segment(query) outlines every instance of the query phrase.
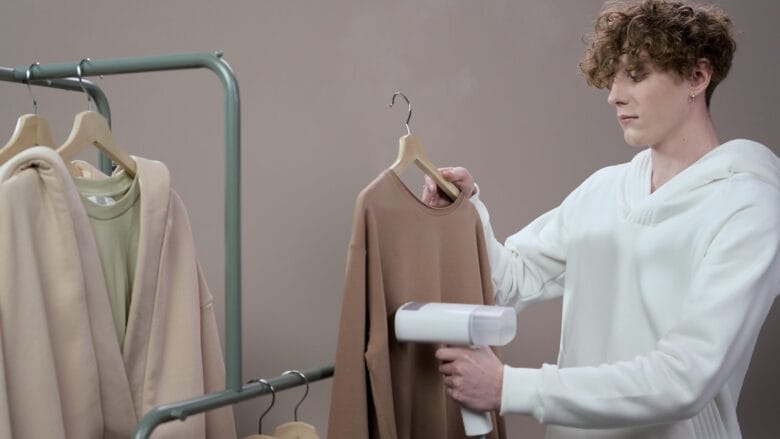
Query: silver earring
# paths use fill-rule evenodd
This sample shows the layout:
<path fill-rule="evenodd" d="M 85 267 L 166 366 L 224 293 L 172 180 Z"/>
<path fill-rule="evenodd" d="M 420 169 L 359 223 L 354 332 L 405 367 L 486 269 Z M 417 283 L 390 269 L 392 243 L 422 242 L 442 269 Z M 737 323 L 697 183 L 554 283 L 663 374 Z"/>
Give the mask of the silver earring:
<path fill-rule="evenodd" d="M 696 94 L 692 92 L 689 94 L 688 101 L 690 104 L 694 103 L 696 95 Z"/>

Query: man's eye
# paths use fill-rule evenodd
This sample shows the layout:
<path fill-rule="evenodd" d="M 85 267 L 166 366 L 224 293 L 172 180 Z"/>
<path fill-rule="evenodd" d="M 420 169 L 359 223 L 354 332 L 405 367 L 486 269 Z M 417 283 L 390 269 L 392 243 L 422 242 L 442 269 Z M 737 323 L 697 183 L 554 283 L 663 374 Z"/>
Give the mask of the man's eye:
<path fill-rule="evenodd" d="M 636 73 L 633 72 L 628 74 L 629 79 L 633 81 L 634 82 L 639 82 L 643 79 L 644 79 L 646 75 L 645 74 L 640 72 Z"/>

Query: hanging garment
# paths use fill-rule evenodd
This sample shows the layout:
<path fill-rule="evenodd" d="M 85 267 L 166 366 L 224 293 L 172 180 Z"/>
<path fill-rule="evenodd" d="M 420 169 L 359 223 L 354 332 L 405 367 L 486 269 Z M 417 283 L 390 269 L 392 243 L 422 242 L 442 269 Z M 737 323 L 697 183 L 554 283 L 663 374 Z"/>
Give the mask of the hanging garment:
<path fill-rule="evenodd" d="M 432 208 L 423 204 L 403 183 L 393 171 L 386 170 L 361 192 L 356 202 L 352 235 L 349 248 L 328 430 L 328 438 L 449 439 L 465 437 L 459 404 L 447 397 L 435 354 L 438 345 L 396 342 L 392 324 L 395 310 L 407 301 L 493 304 L 490 273 L 481 224 L 474 207 L 461 196 L 445 208 Z M 505 437 L 503 419 L 494 415 L 496 427 L 487 437 L 492 438 Z"/>
<path fill-rule="evenodd" d="M 2 318 L 2 366 L 6 372 L 0 388 L 6 400 L 0 399 L 0 422 L 9 421 L 11 428 L 0 423 L 0 432 L 12 428 L 13 437 L 128 438 L 140 418 L 152 407 L 223 389 L 225 373 L 211 296 L 197 261 L 188 218 L 180 198 L 170 187 L 168 170 L 162 163 L 136 158 L 140 191 L 140 225 L 138 254 L 124 341 L 120 350 L 93 231 L 78 193 L 61 158 L 50 149 L 37 147 L 23 152 L 6 164 L 0 173 L 0 311 Z M 151 438 L 235 438 L 232 409 L 227 407 L 159 426 Z M 33 299 L 29 297 L 40 297 L 39 304 L 28 305 L 24 323 L 22 315 L 8 323 L 5 316 Z M 61 428 L 48 418 L 61 419 Z M 33 363 L 42 371 L 30 370 Z M 26 354 L 24 347 L 36 352 Z"/>
<path fill-rule="evenodd" d="M 92 226 L 104 276 L 113 318 L 120 346 L 123 344 L 137 259 L 140 227 L 140 190 L 137 175 L 134 179 L 122 170 L 109 177 L 99 172 L 90 172 L 91 178 L 79 177 L 73 178 Z"/>
<path fill-rule="evenodd" d="M 0 438 L 37 438 L 98 439 L 103 437 L 103 414 L 98 364 L 87 298 L 83 258 L 78 251 L 77 234 L 71 209 L 75 204 L 68 197 L 79 197 L 75 192 L 63 187 L 59 174 L 47 160 L 36 160 L 37 157 L 49 157 L 38 147 L 20 153 L 0 168 L 0 370 Z M 117 345 L 112 325 L 107 321 L 113 345 Z M 131 410 L 125 417 L 134 417 Z"/>

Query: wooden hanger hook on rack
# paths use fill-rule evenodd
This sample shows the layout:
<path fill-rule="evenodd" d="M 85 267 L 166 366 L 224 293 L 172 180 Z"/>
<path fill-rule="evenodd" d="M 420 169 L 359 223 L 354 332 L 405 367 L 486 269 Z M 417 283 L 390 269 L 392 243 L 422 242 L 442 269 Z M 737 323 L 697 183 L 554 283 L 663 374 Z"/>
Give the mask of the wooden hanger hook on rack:
<path fill-rule="evenodd" d="M 31 98 L 33 103 L 33 114 L 38 114 L 38 108 L 37 101 L 33 95 L 30 83 L 32 70 L 33 67 L 40 65 L 40 62 L 35 62 L 29 66 L 25 74 L 26 76 L 26 85 Z"/>
<path fill-rule="evenodd" d="M 281 374 L 282 377 L 288 375 L 294 374 L 300 376 L 304 380 L 306 387 L 304 394 L 300 400 L 296 405 L 294 411 L 294 422 L 288 422 L 280 425 L 275 429 L 273 437 L 279 439 L 320 439 L 313 425 L 303 422 L 298 422 L 298 409 L 306 398 L 309 392 L 309 378 L 301 371 L 293 369 L 286 371 Z"/>
<path fill-rule="evenodd" d="M 56 150 L 67 164 L 71 159 L 87 145 L 94 145 L 112 160 L 122 167 L 129 176 L 134 177 L 136 173 L 136 163 L 115 141 L 107 121 L 103 116 L 96 112 L 91 110 L 91 98 L 83 86 L 82 79 L 82 63 L 91 61 L 88 57 L 80 61 L 76 67 L 79 82 L 84 92 L 88 97 L 88 110 L 77 114 L 69 138 Z"/>
<path fill-rule="evenodd" d="M 33 95 L 30 83 L 32 69 L 40 64 L 37 62 L 30 65 L 26 71 L 26 84 L 33 103 L 33 113 L 22 115 L 18 120 L 14 131 L 10 139 L 5 145 L 0 148 L 0 164 L 4 163 L 17 154 L 28 148 L 39 145 L 53 147 L 53 141 L 49 124 L 46 119 L 38 115 L 38 108 L 37 101 Z"/>
<path fill-rule="evenodd" d="M 273 385 L 272 385 L 266 380 L 261 378 L 250 380 L 248 383 L 258 382 L 263 384 L 271 391 L 272 397 L 271 403 L 261 415 L 258 421 L 258 433 L 246 437 L 245 439 L 273 439 L 273 436 L 270 436 L 262 434 L 262 421 L 266 414 L 271 410 L 275 403 L 276 391 Z"/>
<path fill-rule="evenodd" d="M 408 113 L 405 125 L 408 133 L 399 139 L 399 152 L 397 160 L 389 168 L 399 176 L 410 164 L 414 163 L 427 175 L 434 181 L 437 185 L 450 199 L 454 200 L 459 196 L 460 192 L 458 188 L 452 183 L 443 178 L 436 167 L 429 160 L 420 140 L 410 132 L 409 124 L 412 114 L 412 110 L 410 101 L 405 94 L 399 91 L 394 93 L 392 97 L 390 107 L 394 105 L 396 97 L 400 95 L 408 103 Z"/>
<path fill-rule="evenodd" d="M 306 387 L 303 395 L 299 402 L 296 405 L 294 409 L 294 421 L 297 422 L 298 420 L 298 410 L 300 406 L 306 398 L 309 392 L 309 381 L 305 374 L 298 370 L 292 369 L 294 370 L 289 370 L 282 373 L 282 377 L 283 376 L 291 374 L 296 374 L 300 376 L 304 379 Z"/>

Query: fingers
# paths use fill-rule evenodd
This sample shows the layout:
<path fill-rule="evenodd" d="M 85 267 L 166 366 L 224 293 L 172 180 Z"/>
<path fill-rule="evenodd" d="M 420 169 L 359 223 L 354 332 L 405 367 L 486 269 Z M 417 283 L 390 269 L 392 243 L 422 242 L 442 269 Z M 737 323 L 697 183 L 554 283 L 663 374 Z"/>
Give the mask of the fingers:
<path fill-rule="evenodd" d="M 439 171 L 447 180 L 452 182 L 463 179 L 468 173 L 466 169 L 462 167 L 444 167 L 439 169 Z"/>
<path fill-rule="evenodd" d="M 495 355 L 492 350 L 489 346 L 479 345 L 473 345 L 468 347 L 472 350 L 477 352 L 477 354 L 480 355 L 495 356 Z"/>
<path fill-rule="evenodd" d="M 445 390 L 447 395 L 454 400 L 460 403 L 464 403 L 462 393 L 457 390 L 458 389 L 451 385 L 445 385 Z"/>
<path fill-rule="evenodd" d="M 437 196 L 437 190 L 436 185 L 433 181 L 429 176 L 425 175 L 424 177 L 423 194 L 423 200 L 427 205 L 433 199 L 436 194 Z"/>
<path fill-rule="evenodd" d="M 436 358 L 443 362 L 438 369 L 443 376 L 442 380 L 448 396 L 469 408 L 482 411 L 499 409 L 501 405 L 501 397 L 503 381 L 503 365 L 490 348 L 485 346 L 471 347 L 441 347 L 436 352 Z"/>
<path fill-rule="evenodd" d="M 446 362 L 448 363 L 443 363 L 438 367 L 439 372 L 446 376 L 450 376 L 456 374 L 457 370 L 454 362 Z"/>
<path fill-rule="evenodd" d="M 443 347 L 436 350 L 436 358 L 442 361 L 453 361 L 467 357 L 468 355 L 469 348 L 455 347 Z"/>
<path fill-rule="evenodd" d="M 469 171 L 463 167 L 444 167 L 442 168 L 438 168 L 439 172 L 449 181 L 453 182 L 457 181 L 461 181 L 465 179 L 471 178 Z"/>
<path fill-rule="evenodd" d="M 433 189 L 435 188 L 435 184 L 433 180 L 427 175 L 428 174 L 424 175 L 424 183 L 428 188 Z"/>
<path fill-rule="evenodd" d="M 474 192 L 475 184 L 474 179 L 466 168 L 462 167 L 443 167 L 438 169 L 444 179 L 452 183 L 461 191 L 471 196 Z M 424 204 L 434 207 L 444 207 L 450 204 L 451 200 L 439 189 L 434 181 L 429 176 L 425 175 L 424 180 L 423 192 L 421 198 Z"/>
<path fill-rule="evenodd" d="M 426 186 L 423 191 L 422 199 L 423 203 L 429 206 L 434 207 L 444 207 L 449 204 L 449 200 L 445 199 L 438 190 L 438 188 L 431 189 Z"/>
<path fill-rule="evenodd" d="M 463 361 L 469 361 L 473 355 L 474 346 L 456 346 L 454 347 L 443 347 L 436 350 L 436 358 L 443 363 L 451 362 L 460 360 Z"/>
<path fill-rule="evenodd" d="M 443 177 L 455 185 L 460 190 L 470 195 L 474 192 L 475 181 L 473 177 L 465 167 L 445 167 L 439 169 Z"/>
<path fill-rule="evenodd" d="M 446 393 L 449 397 L 457 402 L 462 405 L 469 407 L 472 405 L 471 400 L 465 393 L 456 386 L 445 386 Z"/>
<path fill-rule="evenodd" d="M 446 376 L 443 378 L 443 382 L 446 388 L 452 389 L 456 389 L 462 385 L 462 379 L 457 377 L 450 376 Z"/>
<path fill-rule="evenodd" d="M 422 202 L 427 205 L 434 207 L 444 207 L 450 204 L 450 200 L 444 196 L 432 179 L 425 175 L 425 181 L 421 198 Z"/>
<path fill-rule="evenodd" d="M 463 391 L 461 389 L 464 380 L 460 377 L 452 376 L 443 376 L 443 382 L 447 395 L 453 399 L 459 402 L 463 402 L 465 396 Z"/>
<path fill-rule="evenodd" d="M 435 183 L 426 175 L 424 178 L 423 190 L 421 198 L 424 204 L 433 206 L 437 206 L 439 202 L 439 197 L 437 189 Z"/>
<path fill-rule="evenodd" d="M 430 205 L 433 200 L 433 196 L 434 192 L 433 191 L 432 192 L 428 183 L 428 178 L 427 175 L 425 181 L 423 185 L 423 189 L 421 197 L 422 202 L 427 205 Z"/>

